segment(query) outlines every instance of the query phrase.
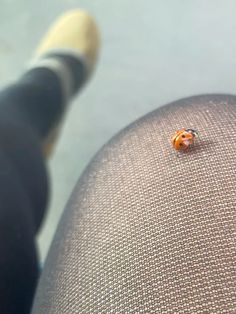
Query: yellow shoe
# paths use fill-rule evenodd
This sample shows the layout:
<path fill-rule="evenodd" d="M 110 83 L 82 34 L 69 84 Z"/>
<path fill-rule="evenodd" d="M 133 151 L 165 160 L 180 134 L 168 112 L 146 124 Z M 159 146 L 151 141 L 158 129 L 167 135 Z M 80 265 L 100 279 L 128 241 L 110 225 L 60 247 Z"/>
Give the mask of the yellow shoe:
<path fill-rule="evenodd" d="M 36 56 L 39 57 L 50 53 L 57 52 L 65 52 L 70 53 L 76 57 L 84 59 L 88 67 L 88 72 L 91 73 L 96 63 L 98 53 L 99 43 L 99 36 L 97 27 L 93 18 L 84 11 L 80 10 L 72 10 L 62 15 L 51 27 L 46 35 L 42 40 L 36 52 Z"/>
<path fill-rule="evenodd" d="M 85 12 L 81 10 L 72 10 L 62 15 L 51 27 L 44 38 L 42 40 L 36 52 L 34 60 L 31 64 L 30 69 L 41 68 L 46 68 L 53 71 L 61 81 L 62 92 L 64 96 L 65 108 L 70 100 L 78 90 L 87 80 L 95 68 L 99 47 L 99 33 L 93 18 Z M 60 127 L 60 123 L 56 123 L 55 127 L 51 131 L 43 142 L 42 146 L 45 157 L 48 157 L 51 153 L 58 135 Z"/>

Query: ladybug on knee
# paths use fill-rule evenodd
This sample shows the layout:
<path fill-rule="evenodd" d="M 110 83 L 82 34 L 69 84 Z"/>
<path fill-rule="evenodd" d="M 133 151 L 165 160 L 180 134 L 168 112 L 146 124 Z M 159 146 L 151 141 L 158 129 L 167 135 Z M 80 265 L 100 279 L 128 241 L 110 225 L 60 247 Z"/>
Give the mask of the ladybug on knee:
<path fill-rule="evenodd" d="M 176 132 L 172 138 L 171 142 L 172 142 L 173 147 L 178 151 L 185 151 L 191 147 L 192 146 L 193 146 L 196 139 L 199 136 L 198 131 L 197 131 L 193 129 L 188 129 L 184 128 L 177 131 Z"/>

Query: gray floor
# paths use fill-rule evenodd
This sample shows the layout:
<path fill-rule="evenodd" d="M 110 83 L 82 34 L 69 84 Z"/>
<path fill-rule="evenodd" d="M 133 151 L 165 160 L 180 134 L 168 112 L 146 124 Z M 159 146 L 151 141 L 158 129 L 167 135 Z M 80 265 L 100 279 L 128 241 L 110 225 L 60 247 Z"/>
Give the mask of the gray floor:
<path fill-rule="evenodd" d="M 2 87 L 20 74 L 24 68 L 40 38 L 53 20 L 65 10 L 77 7 L 85 8 L 95 16 L 102 33 L 102 49 L 96 74 L 88 86 L 74 102 L 68 114 L 61 137 L 54 155 L 49 164 L 52 183 L 52 195 L 47 218 L 39 240 L 41 256 L 44 259 L 59 218 L 71 192 L 82 171 L 95 153 L 110 137 L 127 124 L 159 106 L 176 99 L 194 94 L 215 92 L 234 93 L 236 78 L 235 38 L 236 26 L 236 1 L 232 0 L 171 0 L 121 0 L 117 1 L 101 0 L 50 0 L 46 2 L 33 0 L 2 0 L 0 12 L 0 83 Z"/>

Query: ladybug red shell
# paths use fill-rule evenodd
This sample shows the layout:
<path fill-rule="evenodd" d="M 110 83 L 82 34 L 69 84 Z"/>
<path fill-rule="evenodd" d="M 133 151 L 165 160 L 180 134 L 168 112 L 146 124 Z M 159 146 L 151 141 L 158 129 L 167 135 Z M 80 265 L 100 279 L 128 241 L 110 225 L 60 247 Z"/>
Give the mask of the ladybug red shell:
<path fill-rule="evenodd" d="M 197 136 L 198 138 L 198 133 L 196 130 L 192 129 L 186 129 L 184 128 L 177 131 L 176 132 L 172 138 L 172 144 L 175 149 L 179 151 L 182 150 L 186 150 L 191 146 L 193 145 L 196 138 Z"/>

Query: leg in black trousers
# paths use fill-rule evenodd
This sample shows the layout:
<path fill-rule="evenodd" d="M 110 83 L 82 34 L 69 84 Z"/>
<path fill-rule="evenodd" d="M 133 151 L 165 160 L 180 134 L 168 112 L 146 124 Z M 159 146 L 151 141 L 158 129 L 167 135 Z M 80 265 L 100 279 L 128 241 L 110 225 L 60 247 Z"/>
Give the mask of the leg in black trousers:
<path fill-rule="evenodd" d="M 36 284 L 38 275 L 37 257 L 34 238 L 41 223 L 45 211 L 48 195 L 47 175 L 41 149 L 41 139 L 50 127 L 53 119 L 48 119 L 46 124 L 43 118 L 43 109 L 38 102 L 43 100 L 43 104 L 53 108 L 59 98 L 53 101 L 59 87 L 55 77 L 55 84 L 49 93 L 43 92 L 43 83 L 40 87 L 33 82 L 25 84 L 23 79 L 0 93 L 0 235 L 0 313 L 28 313 Z M 43 77 L 47 78 L 48 74 L 47 70 L 39 69 L 32 71 L 32 76 L 38 77 L 39 70 Z M 37 116 L 33 113 L 38 110 Z"/>
<path fill-rule="evenodd" d="M 38 138 L 33 134 L 31 130 L 23 126 L 18 126 L 7 123 L 1 121 L 0 124 L 0 224 L 0 313 L 29 313 L 30 307 L 38 276 L 37 256 L 34 237 L 41 223 L 45 208 L 48 195 L 47 175 L 39 144 Z"/>
<path fill-rule="evenodd" d="M 45 159 L 48 149 L 50 135 L 57 127 L 65 111 L 65 107 L 74 95 L 85 82 L 95 63 L 96 51 L 96 45 L 94 41 L 97 37 L 96 28 L 92 19 L 85 13 L 81 11 L 72 11 L 64 16 L 54 27 L 54 29 L 43 42 L 40 54 L 33 67 L 29 70 L 15 83 L 0 92 L 0 314 L 29 314 L 39 272 L 38 269 L 35 236 L 41 225 L 48 199 L 48 178 L 45 163 Z M 63 36 L 62 32 L 70 34 L 69 38 Z M 73 30 L 74 36 L 69 31 Z M 76 28 L 79 23 L 80 29 Z M 60 32 L 56 31 L 59 26 Z"/>

